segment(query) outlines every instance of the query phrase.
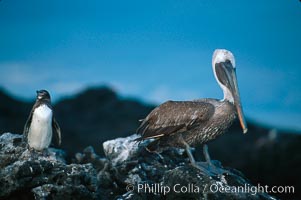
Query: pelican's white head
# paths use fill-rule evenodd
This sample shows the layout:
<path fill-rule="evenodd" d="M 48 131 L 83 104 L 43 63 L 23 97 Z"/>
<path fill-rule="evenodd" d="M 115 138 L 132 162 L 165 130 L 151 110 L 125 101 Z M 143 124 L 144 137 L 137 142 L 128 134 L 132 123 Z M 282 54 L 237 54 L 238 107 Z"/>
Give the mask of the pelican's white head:
<path fill-rule="evenodd" d="M 224 61 L 229 60 L 232 64 L 232 65 L 235 69 L 236 65 L 235 64 L 235 59 L 233 53 L 225 49 L 216 49 L 213 54 L 212 63 L 212 64 L 214 67 L 215 63 L 226 62 Z"/>
<path fill-rule="evenodd" d="M 216 49 L 213 54 L 212 60 L 212 64 L 214 75 L 218 83 L 222 89 L 224 94 L 224 99 L 234 103 L 234 100 L 232 92 L 231 92 L 229 87 L 227 87 L 227 86 L 222 79 L 226 79 L 228 77 L 220 77 L 223 75 L 218 75 L 217 72 L 218 70 L 216 66 L 219 63 L 229 63 L 229 68 L 233 68 L 235 72 L 235 59 L 232 53 L 229 51 L 225 49 Z"/>

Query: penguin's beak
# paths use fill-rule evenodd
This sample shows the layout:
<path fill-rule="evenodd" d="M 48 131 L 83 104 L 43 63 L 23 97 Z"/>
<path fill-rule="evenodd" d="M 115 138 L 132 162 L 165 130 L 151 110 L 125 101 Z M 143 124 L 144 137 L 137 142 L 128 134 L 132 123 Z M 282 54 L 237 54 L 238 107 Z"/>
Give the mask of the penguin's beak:
<path fill-rule="evenodd" d="M 38 89 L 36 92 L 37 94 L 37 99 L 42 99 L 41 93 Z"/>

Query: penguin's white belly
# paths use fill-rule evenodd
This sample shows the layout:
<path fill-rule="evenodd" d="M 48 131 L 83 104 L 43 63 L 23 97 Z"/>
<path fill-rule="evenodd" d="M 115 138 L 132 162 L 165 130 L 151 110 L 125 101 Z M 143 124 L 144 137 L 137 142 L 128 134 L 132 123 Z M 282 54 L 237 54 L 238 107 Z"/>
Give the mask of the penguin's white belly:
<path fill-rule="evenodd" d="M 38 150 L 42 150 L 49 147 L 50 144 L 52 139 L 52 116 L 53 114 L 51 109 L 46 105 L 42 105 L 35 109 L 35 110 L 33 114 L 31 123 L 28 134 L 28 143 L 30 147 L 35 149 Z"/>

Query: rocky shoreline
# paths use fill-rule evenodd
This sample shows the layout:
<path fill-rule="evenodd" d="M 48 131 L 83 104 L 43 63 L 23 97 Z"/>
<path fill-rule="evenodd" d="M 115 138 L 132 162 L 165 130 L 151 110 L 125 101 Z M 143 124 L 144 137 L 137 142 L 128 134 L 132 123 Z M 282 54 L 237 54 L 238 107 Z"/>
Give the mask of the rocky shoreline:
<path fill-rule="evenodd" d="M 252 186 L 246 177 L 240 172 L 234 169 L 224 168 L 219 161 L 214 161 L 216 167 L 227 172 L 222 175 L 213 176 L 209 173 L 200 171 L 189 164 L 189 160 L 184 151 L 177 149 L 171 149 L 160 154 L 156 154 L 147 152 L 144 147 L 147 142 L 139 143 L 133 141 L 138 135 L 132 135 L 128 137 L 108 141 L 103 144 L 106 157 L 101 157 L 95 153 L 93 147 L 88 147 L 81 153 L 76 154 L 71 163 L 66 163 L 64 150 L 50 148 L 43 152 L 33 152 L 28 150 L 22 140 L 22 136 L 17 134 L 5 133 L 0 136 L 0 199 L 121 199 L 255 199 L 276 199 L 266 194 L 242 191 L 235 191 L 235 188 L 248 186 Z M 229 188 L 230 192 L 220 191 L 216 188 Z M 199 163 L 201 166 L 205 163 Z"/>

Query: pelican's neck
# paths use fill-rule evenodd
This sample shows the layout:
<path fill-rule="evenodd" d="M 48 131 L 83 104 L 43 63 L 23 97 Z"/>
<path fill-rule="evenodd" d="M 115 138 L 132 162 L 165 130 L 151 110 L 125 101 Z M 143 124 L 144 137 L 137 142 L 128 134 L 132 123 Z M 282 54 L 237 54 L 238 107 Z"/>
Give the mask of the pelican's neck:
<path fill-rule="evenodd" d="M 228 88 L 223 85 L 217 80 L 218 83 L 223 91 L 223 96 L 224 94 L 223 101 L 224 101 L 226 100 L 232 103 L 233 105 L 234 103 L 234 99 L 232 94 Z"/>

